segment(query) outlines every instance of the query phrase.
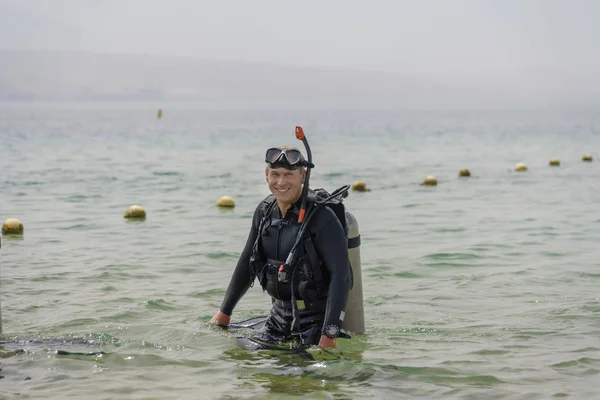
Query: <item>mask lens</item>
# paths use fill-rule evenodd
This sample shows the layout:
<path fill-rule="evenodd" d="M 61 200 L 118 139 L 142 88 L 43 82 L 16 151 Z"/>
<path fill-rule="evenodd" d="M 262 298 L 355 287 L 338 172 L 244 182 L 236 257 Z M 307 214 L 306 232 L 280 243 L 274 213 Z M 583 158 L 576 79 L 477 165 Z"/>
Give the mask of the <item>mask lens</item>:
<path fill-rule="evenodd" d="M 268 163 L 275 163 L 282 153 L 282 150 L 277 148 L 269 148 L 266 153 L 266 157 L 265 161 Z"/>
<path fill-rule="evenodd" d="M 293 150 L 288 150 L 285 152 L 287 160 L 290 165 L 294 165 L 298 163 L 301 159 L 301 153 L 297 150 L 295 150 L 291 149 Z"/>

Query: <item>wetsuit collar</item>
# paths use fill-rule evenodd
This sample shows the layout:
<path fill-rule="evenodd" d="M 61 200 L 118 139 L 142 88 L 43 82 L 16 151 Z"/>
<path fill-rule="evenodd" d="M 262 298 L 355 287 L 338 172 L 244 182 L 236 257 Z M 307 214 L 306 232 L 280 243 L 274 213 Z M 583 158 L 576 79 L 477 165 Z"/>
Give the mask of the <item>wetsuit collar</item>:
<path fill-rule="evenodd" d="M 301 207 L 302 200 L 301 196 L 298 200 L 293 203 L 292 204 L 286 211 L 285 215 L 282 216 L 283 219 L 293 220 L 297 220 Z M 276 207 L 277 211 L 277 215 L 281 215 L 281 211 L 278 206 Z"/>

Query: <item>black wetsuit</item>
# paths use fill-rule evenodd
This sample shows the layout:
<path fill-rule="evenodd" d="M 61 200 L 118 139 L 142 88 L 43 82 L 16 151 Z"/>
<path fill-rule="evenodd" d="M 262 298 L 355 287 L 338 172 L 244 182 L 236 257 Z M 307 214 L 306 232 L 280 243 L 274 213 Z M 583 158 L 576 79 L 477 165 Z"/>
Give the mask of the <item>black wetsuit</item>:
<path fill-rule="evenodd" d="M 272 206 L 270 216 L 266 217 L 260 240 L 256 242 L 263 214 L 263 203 L 259 204 L 254 213 L 251 229 L 244 249 L 239 259 L 221 306 L 221 311 L 230 316 L 236 305 L 252 284 L 257 274 L 263 288 L 272 296 L 272 307 L 271 312 L 261 333 L 261 339 L 269 341 L 281 341 L 290 339 L 297 335 L 302 345 L 317 344 L 327 325 L 335 325 L 341 328 L 351 283 L 351 270 L 348 257 L 347 242 L 343 226 L 333 210 L 327 206 L 318 207 L 308 226 L 312 241 L 320 262 L 326 287 L 319 295 L 304 296 L 298 291 L 301 284 L 307 280 L 302 272 L 308 269 L 305 256 L 304 267 L 298 265 L 299 273 L 295 279 L 296 298 L 302 304 L 299 310 L 299 324 L 297 331 L 292 332 L 292 321 L 291 284 L 285 285 L 277 284 L 276 278 L 266 279 L 266 275 L 275 273 L 278 266 L 285 261 L 296 239 L 299 226 L 297 222 L 300 206 L 300 200 L 288 209 L 283 219 L 277 203 Z M 259 243 L 259 262 L 252 264 L 251 259 L 255 243 Z M 314 297 L 309 300 L 303 297 Z"/>

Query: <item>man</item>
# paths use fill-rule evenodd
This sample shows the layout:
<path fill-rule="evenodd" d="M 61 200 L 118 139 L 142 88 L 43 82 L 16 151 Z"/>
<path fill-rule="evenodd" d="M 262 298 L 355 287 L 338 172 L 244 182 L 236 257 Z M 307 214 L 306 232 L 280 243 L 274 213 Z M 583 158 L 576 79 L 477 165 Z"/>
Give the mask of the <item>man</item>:
<path fill-rule="evenodd" d="M 314 216 L 307 218 L 307 234 L 303 236 L 297 262 L 286 273 L 283 266 L 300 232 L 299 217 L 307 163 L 299 150 L 293 147 L 283 146 L 269 149 L 266 153 L 265 179 L 272 194 L 261 202 L 255 210 L 249 235 L 244 249 L 238 261 L 220 309 L 208 323 L 229 326 L 231 313 L 238 302 L 252 285 L 255 278 L 259 279 L 262 287 L 272 298 L 272 308 L 264 327 L 258 333 L 259 338 L 268 342 L 279 342 L 297 338 L 302 346 L 317 345 L 322 348 L 336 348 L 351 285 L 351 271 L 348 255 L 347 240 L 344 227 L 334 211 L 328 206 L 316 207 Z M 314 192 L 309 191 L 306 210 L 310 210 L 317 198 Z"/>

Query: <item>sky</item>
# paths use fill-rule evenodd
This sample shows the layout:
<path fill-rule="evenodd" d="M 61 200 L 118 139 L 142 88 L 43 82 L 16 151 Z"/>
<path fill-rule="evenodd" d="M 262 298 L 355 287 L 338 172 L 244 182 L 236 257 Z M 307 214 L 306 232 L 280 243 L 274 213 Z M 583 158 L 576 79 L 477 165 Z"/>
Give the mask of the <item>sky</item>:
<path fill-rule="evenodd" d="M 380 71 L 406 76 L 429 77 L 436 82 L 486 82 L 551 85 L 570 90 L 581 90 L 600 78 L 600 54 L 596 43 L 600 35 L 600 1 L 592 0 L 333 0 L 239 0 L 223 1 L 183 0 L 158 1 L 154 0 L 0 0 L 0 49 L 59 49 L 197 57 L 308 66 L 338 67 Z"/>

